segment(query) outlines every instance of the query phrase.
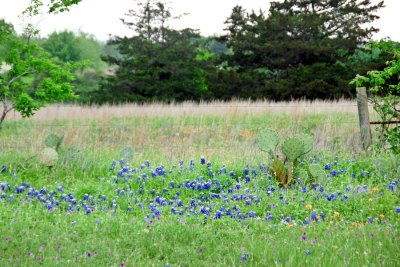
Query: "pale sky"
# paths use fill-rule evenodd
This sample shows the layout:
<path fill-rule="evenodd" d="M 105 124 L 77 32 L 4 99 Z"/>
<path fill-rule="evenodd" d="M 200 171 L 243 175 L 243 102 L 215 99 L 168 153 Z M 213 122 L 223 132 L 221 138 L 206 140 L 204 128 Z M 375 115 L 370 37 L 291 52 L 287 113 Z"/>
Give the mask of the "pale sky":
<path fill-rule="evenodd" d="M 40 21 L 38 28 L 41 30 L 41 35 L 44 36 L 54 31 L 61 31 L 65 29 L 76 31 L 81 31 L 95 35 L 99 40 L 107 40 L 110 35 L 125 36 L 123 35 L 131 36 L 132 33 L 120 20 L 129 9 L 134 7 L 133 0 L 83 0 L 81 3 L 71 8 L 71 11 L 64 14 L 51 15 L 45 14 L 39 19 L 34 19 L 33 23 Z M 190 14 L 177 21 L 173 25 L 176 29 L 188 27 L 195 29 L 199 29 L 201 34 L 207 36 L 216 34 L 221 35 L 225 27 L 224 22 L 229 15 L 235 5 L 241 5 L 249 11 L 254 10 L 268 10 L 270 0 L 170 0 L 174 15 L 185 13 Z M 400 0 L 385 0 L 386 7 L 381 10 L 378 14 L 381 18 L 373 24 L 381 31 L 373 37 L 377 39 L 388 37 L 396 41 L 400 41 Z M 0 0 L 0 18 L 4 18 L 8 22 L 12 22 L 17 30 L 21 30 L 21 19 L 18 17 L 28 4 L 30 0 Z M 372 0 L 375 2 L 379 0 Z"/>

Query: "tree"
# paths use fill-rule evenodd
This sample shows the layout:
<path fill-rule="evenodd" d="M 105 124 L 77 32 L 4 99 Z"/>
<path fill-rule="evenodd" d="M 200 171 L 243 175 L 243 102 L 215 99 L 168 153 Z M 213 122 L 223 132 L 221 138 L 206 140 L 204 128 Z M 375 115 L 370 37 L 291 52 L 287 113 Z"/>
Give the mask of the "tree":
<path fill-rule="evenodd" d="M 39 109 L 49 102 L 57 100 L 62 101 L 66 99 L 74 97 L 71 84 L 74 79 L 72 71 L 79 66 L 71 64 L 60 65 L 52 62 L 49 54 L 33 42 L 27 42 L 22 38 L 18 37 L 15 33 L 9 32 L 4 38 L 0 46 L 8 52 L 2 54 L 0 61 L 5 67 L 0 74 L 0 100 L 3 106 L 3 110 L 0 119 L 0 128 L 9 111 L 17 110 L 23 117 L 30 117 Z M 0 24 L 6 24 L 3 20 Z"/>
<path fill-rule="evenodd" d="M 83 0 L 50 0 L 50 3 L 47 4 L 47 8 L 46 9 L 48 13 L 54 13 L 52 14 L 62 13 L 68 11 L 71 6 L 76 5 L 82 1 Z M 24 11 L 23 14 L 27 15 L 31 17 L 39 14 L 43 8 L 44 4 L 42 0 L 30 0 L 30 4 L 28 6 Z"/>
<path fill-rule="evenodd" d="M 335 98 L 345 96 L 350 97 L 354 94 L 348 84 L 357 70 L 349 68 L 347 61 L 351 55 L 365 43 L 377 29 L 369 25 L 377 19 L 376 11 L 383 7 L 383 1 L 373 5 L 369 0 L 360 1 L 354 0 L 286 0 L 272 3 L 267 17 L 261 12 L 246 13 L 241 7 L 235 7 L 231 15 L 226 22 L 228 34 L 224 37 L 229 48 L 233 50 L 233 55 L 226 57 L 229 67 L 236 67 L 238 72 L 264 73 L 265 90 L 266 96 L 279 100 L 301 97 L 313 98 Z"/>
<path fill-rule="evenodd" d="M 374 109 L 381 119 L 385 123 L 381 124 L 381 132 L 379 135 L 379 139 L 383 145 L 389 145 L 390 149 L 395 153 L 400 154 L 400 72 L 400 43 L 396 43 L 389 40 L 377 42 L 371 42 L 368 46 L 372 49 L 378 49 L 391 54 L 392 59 L 388 61 L 385 67 L 381 70 L 371 70 L 364 76 L 358 75 L 349 83 L 357 87 L 366 86 L 369 92 L 369 100 L 373 105 Z M 389 122 L 396 122 L 396 124 L 392 124 Z M 380 145 L 379 149 L 385 146 Z"/>
<path fill-rule="evenodd" d="M 140 102 L 149 101 L 168 101 L 197 100 L 207 97 L 208 90 L 205 78 L 205 66 L 212 55 L 208 55 L 198 48 L 199 34 L 192 29 L 174 30 L 169 27 L 170 20 L 174 18 L 165 3 L 160 1 L 147 0 L 138 3 L 137 8 L 128 12 L 128 19 L 122 19 L 123 23 L 133 30 L 135 35 L 131 37 L 117 37 L 109 41 L 109 45 L 116 47 L 120 53 L 116 55 L 107 55 L 106 60 L 111 66 L 115 66 L 115 72 L 104 80 L 102 89 L 97 98 L 98 102 L 110 101 L 119 102 L 136 101 Z"/>
<path fill-rule="evenodd" d="M 79 66 L 74 64 L 67 64 L 63 65 L 52 61 L 49 55 L 32 40 L 35 35 L 39 31 L 30 24 L 26 26 L 24 37 L 17 37 L 12 26 L 1 19 L 0 24 L 0 51 L 2 51 L 0 57 L 1 66 L 0 73 L 0 101 L 2 104 L 2 112 L 0 118 L 0 129 L 8 113 L 13 110 L 17 111 L 24 117 L 32 116 L 35 112 L 47 103 L 54 101 L 61 101 L 75 97 L 72 88 L 71 83 L 74 79 L 72 73 Z M 53 13 L 68 11 L 68 7 L 81 1 L 82 0 L 51 0 L 48 12 Z M 43 5 L 42 1 L 38 0 L 32 0 L 30 4 L 24 12 L 26 16 L 31 17 L 38 14 Z"/>
<path fill-rule="evenodd" d="M 91 96 L 94 92 L 98 91 L 101 78 L 107 69 L 107 64 L 100 58 L 104 55 L 103 45 L 92 36 L 82 32 L 77 34 L 66 30 L 61 32 L 54 32 L 46 39 L 42 41 L 41 46 L 55 58 L 65 63 L 81 63 L 85 65 L 85 68 L 79 68 L 74 74 L 76 78 L 73 83 L 74 90 L 79 96 L 78 101 L 83 102 L 91 102 Z"/>

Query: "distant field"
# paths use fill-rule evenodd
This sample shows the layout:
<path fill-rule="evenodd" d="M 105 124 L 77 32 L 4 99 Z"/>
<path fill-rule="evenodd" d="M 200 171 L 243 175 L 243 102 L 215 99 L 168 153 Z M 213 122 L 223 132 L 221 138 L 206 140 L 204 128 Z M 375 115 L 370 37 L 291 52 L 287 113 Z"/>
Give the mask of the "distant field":
<path fill-rule="evenodd" d="M 51 105 L 40 110 L 32 119 L 36 121 L 50 120 L 75 119 L 98 119 L 105 120 L 117 117 L 164 117 L 187 116 L 204 116 L 208 115 L 221 116 L 253 115 L 274 114 L 284 113 L 295 116 L 306 113 L 329 113 L 342 112 L 357 113 L 357 105 L 355 101 L 345 100 L 337 101 L 297 101 L 281 102 L 259 101 L 255 102 L 247 101 L 242 101 L 220 102 L 216 101 L 207 103 L 196 103 L 190 102 L 167 104 L 162 104 L 158 103 L 141 105 L 135 104 L 108 105 L 96 106 L 58 105 Z M 8 119 L 14 120 L 22 118 L 15 112 L 9 115 Z"/>

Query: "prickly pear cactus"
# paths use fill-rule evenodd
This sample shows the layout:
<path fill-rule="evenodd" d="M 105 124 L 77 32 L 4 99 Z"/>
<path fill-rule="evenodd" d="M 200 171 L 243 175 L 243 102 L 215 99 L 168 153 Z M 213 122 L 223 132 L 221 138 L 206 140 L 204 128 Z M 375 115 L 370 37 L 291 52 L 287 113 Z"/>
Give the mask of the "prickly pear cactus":
<path fill-rule="evenodd" d="M 279 142 L 279 138 L 277 132 L 271 129 L 267 128 L 264 128 L 260 133 L 257 142 L 260 149 L 264 151 L 269 153 L 272 156 L 275 152 L 277 146 Z"/>
<path fill-rule="evenodd" d="M 304 152 L 303 154 L 309 153 L 312 150 L 314 141 L 312 136 L 307 134 L 302 134 L 297 136 L 298 140 L 300 140 L 302 143 L 304 147 Z"/>
<path fill-rule="evenodd" d="M 58 155 L 57 151 L 53 148 L 48 147 L 48 148 L 43 149 L 40 155 L 40 162 L 44 165 L 48 167 L 51 167 L 55 165 L 58 160 Z"/>
<path fill-rule="evenodd" d="M 285 182 L 284 187 L 288 187 L 288 186 L 291 182 L 294 176 L 294 165 L 293 161 L 291 161 L 287 163 L 287 177 Z"/>
<path fill-rule="evenodd" d="M 306 170 L 302 169 L 297 169 L 299 170 L 296 170 L 295 176 L 296 178 L 300 178 L 303 182 L 307 182 L 309 178 L 308 172 Z"/>
<path fill-rule="evenodd" d="M 271 162 L 270 169 L 271 173 L 275 176 L 279 183 L 284 184 L 286 183 L 286 178 L 287 172 L 284 164 L 280 159 L 276 158 Z"/>
<path fill-rule="evenodd" d="M 282 151 L 289 161 L 294 161 L 304 154 L 305 152 L 304 145 L 298 137 L 292 137 L 285 140 L 282 145 Z"/>
<path fill-rule="evenodd" d="M 320 165 L 316 164 L 311 164 L 310 166 L 309 164 L 309 169 L 310 173 L 313 178 L 321 181 L 322 180 L 326 179 L 326 174 L 324 170 Z"/>
<path fill-rule="evenodd" d="M 61 144 L 63 140 L 63 137 L 54 134 L 50 134 L 46 137 L 45 142 L 46 146 L 50 148 L 53 148 L 57 150 Z"/>

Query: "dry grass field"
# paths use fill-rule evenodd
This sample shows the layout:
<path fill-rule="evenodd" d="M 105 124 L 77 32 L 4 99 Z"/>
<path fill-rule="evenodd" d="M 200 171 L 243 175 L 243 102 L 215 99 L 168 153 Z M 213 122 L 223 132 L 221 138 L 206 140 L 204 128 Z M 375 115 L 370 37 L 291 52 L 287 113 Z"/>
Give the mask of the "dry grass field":
<path fill-rule="evenodd" d="M 66 120 L 88 119 L 107 120 L 118 117 L 165 117 L 188 116 L 224 116 L 251 115 L 280 114 L 284 113 L 293 116 L 308 114 L 334 113 L 338 112 L 357 113 L 357 105 L 355 101 L 347 100 L 340 100 L 338 101 L 297 101 L 281 102 L 259 101 L 255 102 L 249 101 L 241 101 L 221 102 L 217 101 L 206 103 L 196 103 L 190 102 L 167 104 L 158 103 L 141 105 L 137 104 L 131 104 L 92 106 L 64 105 L 51 105 L 40 110 L 31 119 L 35 121 Z M 8 120 L 14 120 L 22 119 L 16 111 L 9 114 Z"/>
<path fill-rule="evenodd" d="M 355 101 L 342 100 L 333 102 L 324 101 L 258 102 L 243 101 L 198 103 L 187 102 L 178 104 L 161 104 L 157 103 L 142 105 L 132 104 L 96 106 L 54 105 L 46 107 L 37 112 L 31 119 L 21 119 L 17 113 L 10 114 L 0 137 L 0 147 L 3 152 L 17 150 L 27 155 L 43 148 L 43 141 L 48 134 L 54 133 L 64 137 L 63 145 L 90 151 L 99 154 L 114 154 L 127 146 L 135 148 L 136 157 L 144 159 L 155 155 L 165 160 L 174 160 L 202 155 L 219 158 L 226 153 L 242 158 L 261 158 L 265 156 L 257 147 L 256 142 L 257 134 L 262 127 L 270 127 L 277 130 L 282 137 L 300 133 L 308 133 L 314 135 L 314 150 L 323 149 L 329 151 L 347 150 L 355 152 L 360 151 L 360 143 L 357 110 Z"/>

